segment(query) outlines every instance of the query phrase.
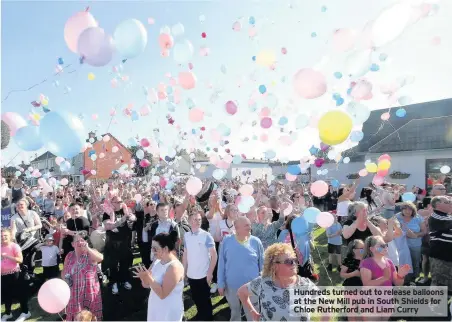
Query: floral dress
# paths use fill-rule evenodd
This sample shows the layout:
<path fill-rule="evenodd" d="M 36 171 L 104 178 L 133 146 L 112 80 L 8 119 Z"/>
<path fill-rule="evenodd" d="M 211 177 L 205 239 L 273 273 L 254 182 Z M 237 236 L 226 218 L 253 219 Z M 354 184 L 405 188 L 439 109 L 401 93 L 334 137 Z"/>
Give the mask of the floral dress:
<path fill-rule="evenodd" d="M 102 304 L 101 291 L 97 274 L 97 265 L 92 263 L 87 254 L 81 255 L 78 259 L 74 251 L 72 251 L 67 256 L 65 260 L 63 274 L 70 287 L 71 294 L 69 302 L 66 308 L 67 317 L 66 321 L 74 321 L 75 316 L 82 310 L 86 309 L 93 313 L 97 318 L 98 321 L 102 320 Z"/>

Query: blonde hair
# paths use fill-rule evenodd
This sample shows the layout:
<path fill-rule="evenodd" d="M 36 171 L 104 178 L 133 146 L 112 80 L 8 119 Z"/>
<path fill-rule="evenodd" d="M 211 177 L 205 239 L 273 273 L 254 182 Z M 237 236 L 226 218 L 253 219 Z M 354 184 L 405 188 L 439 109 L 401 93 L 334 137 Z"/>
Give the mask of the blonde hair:
<path fill-rule="evenodd" d="M 279 256 L 287 254 L 291 256 L 296 257 L 295 251 L 293 249 L 291 245 L 283 243 L 277 243 L 268 247 L 264 254 L 264 262 L 262 274 L 262 277 L 270 277 L 274 280 L 276 275 L 276 270 L 275 261 Z"/>
<path fill-rule="evenodd" d="M 83 310 L 76 315 L 74 320 L 77 321 L 82 322 L 97 321 L 97 318 L 93 313 L 88 310 Z"/>
<path fill-rule="evenodd" d="M 371 236 L 367 237 L 364 243 L 365 244 L 364 251 L 363 259 L 371 257 L 374 257 L 370 248 L 375 246 L 380 240 L 382 240 L 384 239 L 380 236 Z"/>
<path fill-rule="evenodd" d="M 28 208 L 29 204 L 29 202 L 26 198 L 22 198 L 16 202 L 16 205 L 23 201 L 26 205 Z"/>

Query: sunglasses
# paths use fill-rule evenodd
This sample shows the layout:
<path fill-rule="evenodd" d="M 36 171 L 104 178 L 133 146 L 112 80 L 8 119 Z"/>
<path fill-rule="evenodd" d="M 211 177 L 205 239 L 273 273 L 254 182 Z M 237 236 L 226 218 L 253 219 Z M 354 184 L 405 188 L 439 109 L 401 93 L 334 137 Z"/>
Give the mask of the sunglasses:
<path fill-rule="evenodd" d="M 288 258 L 290 259 L 286 259 L 283 261 L 275 261 L 275 263 L 279 264 L 283 264 L 289 266 L 293 266 L 297 264 L 298 263 L 297 259 L 293 258 Z"/>
<path fill-rule="evenodd" d="M 383 248 L 388 248 L 389 245 L 387 244 L 382 244 L 380 245 L 376 245 L 376 247 Z"/>

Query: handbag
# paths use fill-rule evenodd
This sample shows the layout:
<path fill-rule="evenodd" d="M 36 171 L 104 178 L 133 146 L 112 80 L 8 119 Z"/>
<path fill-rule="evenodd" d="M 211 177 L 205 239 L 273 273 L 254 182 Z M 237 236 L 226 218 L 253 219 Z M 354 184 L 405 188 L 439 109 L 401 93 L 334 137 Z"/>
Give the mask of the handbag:
<path fill-rule="evenodd" d="M 298 275 L 302 277 L 308 278 L 313 282 L 317 281 L 317 277 L 315 276 L 313 266 L 311 262 L 311 258 L 309 258 L 307 262 L 303 265 L 300 263 L 303 263 L 303 257 L 299 250 L 297 248 L 294 241 L 293 235 L 291 230 L 289 230 L 289 234 L 292 246 L 296 254 L 299 263 L 298 266 Z"/>

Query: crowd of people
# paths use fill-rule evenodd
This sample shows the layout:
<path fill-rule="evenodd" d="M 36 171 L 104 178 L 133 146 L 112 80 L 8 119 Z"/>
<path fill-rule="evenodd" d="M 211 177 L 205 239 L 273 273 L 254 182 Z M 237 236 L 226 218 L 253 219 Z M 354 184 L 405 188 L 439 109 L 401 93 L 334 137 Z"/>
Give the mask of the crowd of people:
<path fill-rule="evenodd" d="M 17 321 L 24 321 L 32 316 L 28 306 L 30 281 L 35 279 L 32 259 L 24 254 L 20 246 L 22 241 L 46 231 L 42 242 L 35 246 L 42 254 L 43 279 L 62 278 L 69 284 L 71 295 L 63 317 L 68 321 L 102 320 L 103 312 L 101 289 L 107 283 L 113 295 L 132 289 L 131 278 L 140 278 L 142 287 L 150 289 L 147 313 L 147 321 L 181 321 L 184 317 L 183 290 L 189 284 L 192 299 L 197 308 L 196 320 L 213 321 L 211 295 L 217 293 L 226 298 L 231 312 L 231 321 L 241 321 L 243 309 L 247 320 L 300 320 L 291 314 L 287 289 L 297 286 L 316 288 L 320 278 L 311 253 L 314 246 L 312 232 L 317 226 L 304 218 L 304 210 L 315 205 L 334 214 L 334 223 L 326 229 L 328 258 L 324 259 L 328 271 L 341 276 L 344 286 L 371 286 L 430 285 L 447 286 L 450 294 L 452 290 L 452 198 L 445 195 L 444 185 L 436 184 L 428 195 L 416 188 L 416 202 L 399 200 L 407 188 L 402 185 L 386 183 L 380 186 L 369 185 L 357 196 L 358 182 L 336 188 L 331 186 L 321 203 L 311 195 L 309 184 L 256 181 L 251 185 L 254 204 L 247 213 L 241 213 L 238 206 L 243 184 L 235 180 L 205 181 L 201 192 L 194 197 L 186 193 L 183 179 L 170 191 L 138 178 L 109 180 L 105 183 L 59 186 L 44 195 L 38 186 L 28 187 L 18 179 L 13 181 L 2 196 L 2 207 L 11 207 L 13 213 L 8 226 L 1 229 L 1 294 L 5 307 L 2 322 L 12 318 L 12 302 L 19 301 L 21 313 Z M 132 269 L 134 247 L 139 250 L 142 263 Z M 300 319 L 310 320 L 308 313 Z M 358 319 L 350 316 L 349 321 Z"/>

